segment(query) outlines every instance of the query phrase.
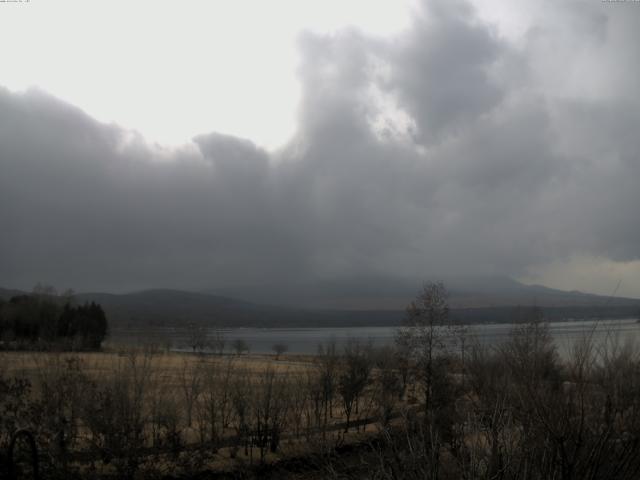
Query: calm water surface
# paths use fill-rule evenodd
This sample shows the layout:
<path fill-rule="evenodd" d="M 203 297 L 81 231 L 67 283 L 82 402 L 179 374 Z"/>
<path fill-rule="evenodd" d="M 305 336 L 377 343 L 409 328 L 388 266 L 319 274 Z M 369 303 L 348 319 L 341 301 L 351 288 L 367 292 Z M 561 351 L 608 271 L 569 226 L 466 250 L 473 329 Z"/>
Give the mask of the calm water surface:
<path fill-rule="evenodd" d="M 290 353 L 309 354 L 317 353 L 318 345 L 334 341 L 340 347 L 352 338 L 371 342 L 376 346 L 393 344 L 396 327 L 352 327 L 332 328 L 244 328 L 223 330 L 229 352 L 232 342 L 237 339 L 242 339 L 248 343 L 251 353 L 272 353 L 272 346 L 276 343 L 283 343 L 287 345 Z M 640 324 L 634 318 L 620 320 L 590 320 L 555 322 L 549 323 L 551 333 L 561 354 L 565 356 L 576 342 L 590 335 L 596 345 L 600 345 L 606 342 L 616 342 L 621 345 L 627 342 L 635 342 L 640 339 Z M 168 328 L 156 328 L 154 329 L 115 329 L 112 334 L 112 341 L 120 343 L 169 343 L 174 350 L 188 349 L 187 344 L 188 335 L 185 330 Z M 486 324 L 469 326 L 469 342 L 476 341 L 485 345 L 498 345 L 507 339 L 514 324 Z"/>

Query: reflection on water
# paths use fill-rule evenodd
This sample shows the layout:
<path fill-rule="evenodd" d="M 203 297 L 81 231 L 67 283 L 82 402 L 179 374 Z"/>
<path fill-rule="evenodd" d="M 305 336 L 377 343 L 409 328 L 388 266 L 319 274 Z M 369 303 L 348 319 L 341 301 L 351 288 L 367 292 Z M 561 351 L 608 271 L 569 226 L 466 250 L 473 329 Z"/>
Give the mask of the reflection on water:
<path fill-rule="evenodd" d="M 251 328 L 229 329 L 223 330 L 227 343 L 227 350 L 230 350 L 232 342 L 237 339 L 244 339 L 249 344 L 251 353 L 272 353 L 272 346 L 276 343 L 283 343 L 287 345 L 290 353 L 309 354 L 316 353 L 319 344 L 335 341 L 338 346 L 344 345 L 348 339 L 353 338 L 371 342 L 376 346 L 383 346 L 393 343 L 396 327 L 357 327 L 333 328 L 279 328 L 267 329 Z M 562 356 L 566 356 L 576 341 L 590 336 L 596 346 L 609 342 L 622 345 L 628 342 L 635 342 L 640 336 L 640 323 L 633 319 L 593 321 L 595 320 L 555 322 L 549 324 L 551 333 Z M 148 329 L 113 329 L 111 340 L 118 343 L 137 344 L 152 343 L 163 344 L 170 343 L 173 349 L 180 350 L 187 349 L 187 331 L 171 328 L 150 328 Z M 476 341 L 484 345 L 498 345 L 507 339 L 514 324 L 486 324 L 469 326 L 469 344 Z"/>

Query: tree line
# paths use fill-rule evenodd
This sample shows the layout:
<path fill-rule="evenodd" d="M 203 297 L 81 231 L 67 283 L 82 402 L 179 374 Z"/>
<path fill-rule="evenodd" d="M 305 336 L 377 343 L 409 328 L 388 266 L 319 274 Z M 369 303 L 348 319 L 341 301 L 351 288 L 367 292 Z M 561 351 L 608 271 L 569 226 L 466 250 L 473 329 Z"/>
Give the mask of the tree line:
<path fill-rule="evenodd" d="M 4 348 L 45 348 L 53 346 L 64 349 L 85 350 L 94 350 L 99 349 L 108 332 L 108 323 L 106 315 L 102 307 L 94 302 L 76 305 L 71 291 L 59 295 L 52 287 L 37 286 L 31 294 L 14 295 L 7 302 L 0 300 L 0 340 Z"/>

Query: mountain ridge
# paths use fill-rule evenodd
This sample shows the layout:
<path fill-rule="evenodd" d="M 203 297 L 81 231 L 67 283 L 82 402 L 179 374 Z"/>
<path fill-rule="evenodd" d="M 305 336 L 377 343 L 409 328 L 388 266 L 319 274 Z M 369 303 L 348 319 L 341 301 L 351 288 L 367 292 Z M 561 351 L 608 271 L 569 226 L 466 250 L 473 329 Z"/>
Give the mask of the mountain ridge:
<path fill-rule="evenodd" d="M 282 306 L 310 309 L 369 310 L 395 310 L 404 309 L 409 302 L 415 298 L 424 282 L 380 277 L 364 279 L 348 277 L 336 280 L 263 286 L 252 285 L 206 290 L 205 293 L 225 295 L 259 304 L 269 303 Z M 576 291 L 569 292 L 540 285 L 527 285 L 505 276 L 470 277 L 443 278 L 443 282 L 450 294 L 450 304 L 452 308 L 476 308 L 527 305 L 537 305 L 543 307 L 600 306 L 604 304 L 627 305 L 639 303 L 640 299 L 606 296 Z"/>
<path fill-rule="evenodd" d="M 359 304 L 353 302 L 353 291 L 345 291 L 345 296 L 336 301 L 329 296 L 334 292 L 327 290 L 328 300 L 321 302 L 323 290 L 316 290 L 315 303 L 279 305 L 258 302 L 249 294 L 241 298 L 227 295 L 163 288 L 155 288 L 120 294 L 101 292 L 77 293 L 75 297 L 78 303 L 95 301 L 104 307 L 113 326 L 185 326 L 191 324 L 226 327 L 337 326 L 395 325 L 401 323 L 406 305 L 415 295 L 402 295 L 403 289 L 394 284 L 387 294 L 393 294 L 381 301 L 374 295 L 385 295 L 384 285 L 374 288 L 370 285 L 354 291 L 361 296 L 359 302 L 371 308 L 357 308 Z M 507 322 L 522 317 L 532 306 L 541 307 L 547 317 L 554 320 L 573 318 L 618 318 L 636 316 L 640 311 L 640 299 L 621 297 L 609 297 L 580 292 L 568 292 L 539 285 L 526 285 L 509 278 L 502 278 L 473 289 L 473 282 L 450 282 L 452 317 L 462 322 L 473 323 Z M 19 290 L 0 288 L 0 297 L 6 300 L 12 296 L 27 293 Z M 298 302 L 306 300 L 300 292 L 290 291 L 291 295 L 299 295 Z M 379 308 L 385 301 L 394 308 Z M 334 289 L 338 294 L 342 293 L 339 283 Z M 350 308 L 339 308 L 345 304 Z"/>

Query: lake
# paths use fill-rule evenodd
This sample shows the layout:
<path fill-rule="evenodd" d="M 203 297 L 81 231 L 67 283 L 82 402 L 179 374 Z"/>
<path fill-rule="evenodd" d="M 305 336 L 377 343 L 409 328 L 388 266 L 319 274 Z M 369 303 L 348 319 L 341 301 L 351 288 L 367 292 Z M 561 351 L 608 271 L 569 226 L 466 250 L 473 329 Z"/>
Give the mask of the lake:
<path fill-rule="evenodd" d="M 237 339 L 242 339 L 249 345 L 251 353 L 272 353 L 272 346 L 277 343 L 284 343 L 288 348 L 288 353 L 307 354 L 316 354 L 319 345 L 334 341 L 339 348 L 352 338 L 372 342 L 375 347 L 393 344 L 396 327 L 353 327 L 337 328 L 330 328 L 243 328 L 222 330 L 226 340 L 226 350 L 231 351 L 231 343 Z M 620 319 L 618 320 L 589 320 L 554 322 L 549 323 L 551 333 L 561 355 L 565 357 L 576 341 L 591 335 L 596 345 L 601 344 L 606 341 L 614 341 L 622 344 L 640 339 L 640 324 L 634 319 Z M 187 350 L 188 333 L 184 329 L 168 328 L 152 328 L 148 329 L 113 329 L 111 339 L 114 343 L 134 344 L 154 343 L 161 344 L 169 343 L 174 350 Z M 484 324 L 469 326 L 469 344 L 475 341 L 485 345 L 498 345 L 507 339 L 514 324 Z"/>

